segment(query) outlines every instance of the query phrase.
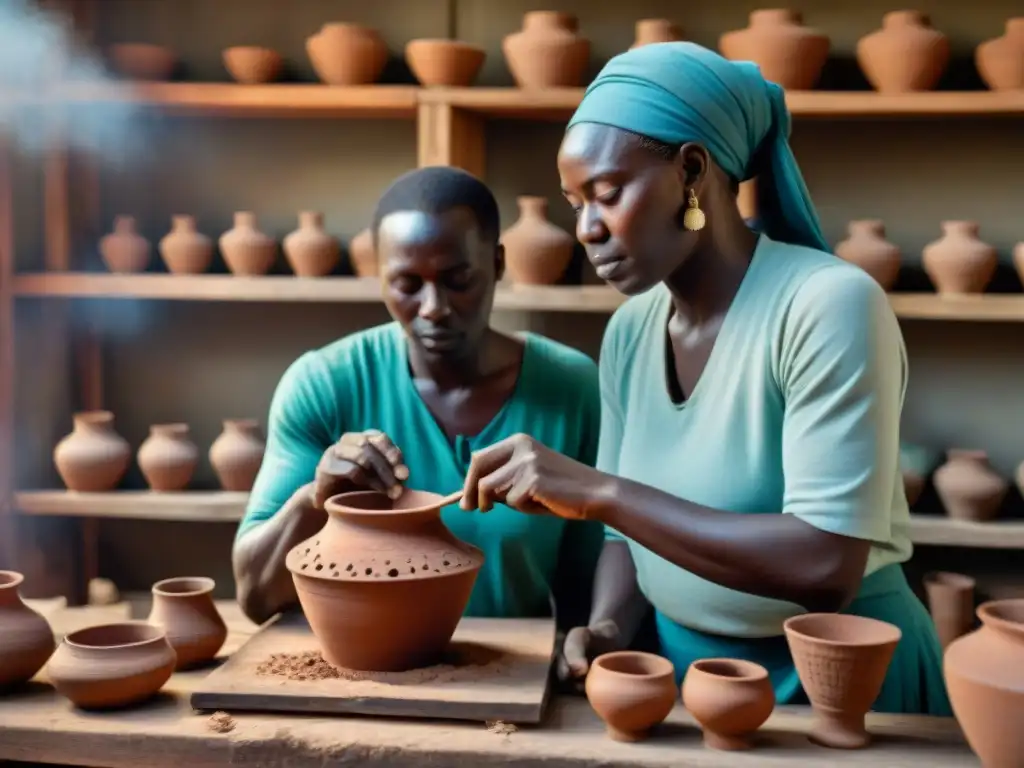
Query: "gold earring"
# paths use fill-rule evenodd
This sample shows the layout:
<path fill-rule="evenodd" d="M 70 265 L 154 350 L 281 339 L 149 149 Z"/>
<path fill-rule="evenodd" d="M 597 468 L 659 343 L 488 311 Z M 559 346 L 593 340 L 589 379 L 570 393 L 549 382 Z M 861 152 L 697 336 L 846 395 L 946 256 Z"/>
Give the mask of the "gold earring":
<path fill-rule="evenodd" d="M 698 231 L 704 228 L 706 221 L 705 213 L 699 207 L 699 203 L 696 195 L 692 188 L 689 190 L 688 207 L 684 214 L 683 223 L 685 229 L 689 231 Z"/>

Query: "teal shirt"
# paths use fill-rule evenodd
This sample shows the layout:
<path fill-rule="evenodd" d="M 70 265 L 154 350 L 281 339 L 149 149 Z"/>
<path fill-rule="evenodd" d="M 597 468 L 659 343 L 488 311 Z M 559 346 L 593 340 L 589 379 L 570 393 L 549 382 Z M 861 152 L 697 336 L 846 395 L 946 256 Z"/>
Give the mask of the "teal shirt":
<path fill-rule="evenodd" d="M 270 407 L 266 453 L 237 535 L 273 517 L 299 487 L 312 481 L 321 455 L 346 432 L 380 429 L 401 449 L 410 472 L 407 487 L 446 494 L 461 488 L 472 453 L 519 432 L 529 434 L 551 448 L 592 466 L 595 462 L 600 418 L 600 401 L 597 364 L 581 352 L 538 335 L 527 334 L 520 374 L 511 397 L 479 435 L 448 438 L 417 392 L 408 367 L 406 338 L 398 323 L 390 323 L 347 336 L 320 349 L 305 353 L 288 368 L 277 388 Z M 566 521 L 554 516 L 524 514 L 500 504 L 486 514 L 466 512 L 453 505 L 442 510 L 442 518 L 455 536 L 480 548 L 486 556 L 465 615 L 485 617 L 520 617 L 546 615 L 561 550 L 580 568 L 593 568 L 604 535 L 598 524 Z"/>

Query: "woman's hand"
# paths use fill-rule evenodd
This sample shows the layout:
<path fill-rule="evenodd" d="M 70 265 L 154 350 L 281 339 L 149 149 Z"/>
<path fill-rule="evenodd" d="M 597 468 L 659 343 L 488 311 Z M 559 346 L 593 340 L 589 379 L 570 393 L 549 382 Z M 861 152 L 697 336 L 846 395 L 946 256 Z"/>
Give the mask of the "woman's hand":
<path fill-rule="evenodd" d="M 322 456 L 316 470 L 313 492 L 313 504 L 321 510 L 325 502 L 331 495 L 358 490 L 376 490 L 387 494 L 392 498 L 397 498 L 403 491 L 403 482 L 410 476 L 401 452 L 385 434 L 377 430 L 369 430 L 364 432 L 344 433 L 338 442 L 326 450 Z"/>

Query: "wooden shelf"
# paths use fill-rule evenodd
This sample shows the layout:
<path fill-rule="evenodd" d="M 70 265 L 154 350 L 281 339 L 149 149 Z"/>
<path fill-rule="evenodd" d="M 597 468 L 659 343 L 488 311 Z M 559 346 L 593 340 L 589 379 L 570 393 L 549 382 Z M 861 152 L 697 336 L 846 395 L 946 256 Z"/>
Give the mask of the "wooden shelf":
<path fill-rule="evenodd" d="M 946 517 L 930 515 L 911 515 L 911 538 L 916 545 L 933 545 L 955 547 L 972 547 L 994 549 L 1024 549 L 1024 520 L 1000 520 L 984 523 L 980 523 L 952 520 Z"/>
<path fill-rule="evenodd" d="M 1024 294 L 985 294 L 954 296 L 943 296 L 927 293 L 894 293 L 889 295 L 892 306 L 899 317 L 907 319 L 970 321 L 1024 322 Z"/>

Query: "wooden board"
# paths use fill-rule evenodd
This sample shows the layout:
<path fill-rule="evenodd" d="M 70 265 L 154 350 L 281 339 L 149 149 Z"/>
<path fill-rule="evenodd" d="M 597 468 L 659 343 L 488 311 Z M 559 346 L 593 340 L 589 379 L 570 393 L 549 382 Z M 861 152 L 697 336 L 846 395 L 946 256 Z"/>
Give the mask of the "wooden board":
<path fill-rule="evenodd" d="M 540 723 L 549 695 L 549 674 L 555 648 L 555 625 L 552 619 L 463 619 L 452 638 L 452 648 L 471 652 L 478 662 L 472 666 L 435 668 L 404 673 L 373 675 L 368 679 L 334 679 L 300 680 L 279 675 L 259 674 L 256 669 L 274 654 L 303 654 L 319 650 L 319 644 L 303 617 L 287 616 L 261 628 L 224 664 L 199 683 L 191 695 L 191 705 L 197 709 L 299 712 L 310 714 L 355 714 L 518 723 Z"/>

